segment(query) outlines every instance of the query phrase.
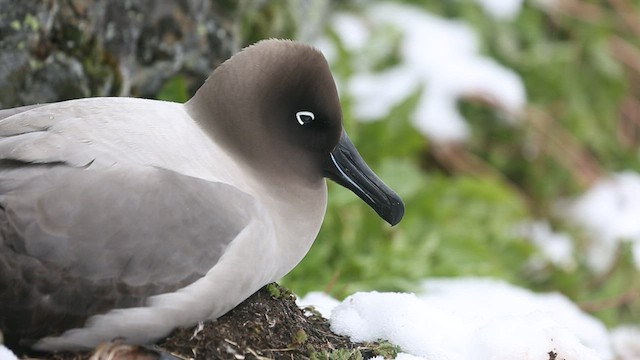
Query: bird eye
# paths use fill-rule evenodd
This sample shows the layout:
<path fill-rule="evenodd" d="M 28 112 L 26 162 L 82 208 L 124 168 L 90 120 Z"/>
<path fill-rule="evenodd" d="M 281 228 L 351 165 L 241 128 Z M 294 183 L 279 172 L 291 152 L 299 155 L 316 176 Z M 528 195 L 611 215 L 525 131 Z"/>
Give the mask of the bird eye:
<path fill-rule="evenodd" d="M 315 119 L 315 115 L 312 112 L 308 111 L 298 111 L 296 114 L 296 118 L 298 122 L 300 125 L 304 125 L 310 123 Z"/>

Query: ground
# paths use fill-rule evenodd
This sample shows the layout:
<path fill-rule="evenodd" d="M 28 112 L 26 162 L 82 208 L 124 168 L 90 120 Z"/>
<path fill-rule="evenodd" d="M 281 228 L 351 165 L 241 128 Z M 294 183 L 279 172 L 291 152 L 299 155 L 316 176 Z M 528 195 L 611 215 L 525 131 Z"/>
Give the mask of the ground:
<path fill-rule="evenodd" d="M 397 349 L 389 345 L 352 343 L 348 338 L 331 333 L 328 321 L 309 309 L 300 309 L 295 302 L 295 296 L 285 289 L 275 284 L 270 284 L 261 289 L 234 309 L 217 320 L 192 327 L 177 329 L 168 337 L 157 344 L 154 348 L 161 350 L 179 359 L 275 359 L 337 359 L 366 359 L 380 354 L 395 358 Z M 131 359 L 156 359 L 155 355 L 147 351 L 139 349 L 135 356 L 118 352 L 116 357 L 112 347 L 110 352 L 103 349 L 101 359 Z M 84 353 L 58 353 L 50 355 L 45 359 L 56 360 L 82 360 L 90 358 L 93 352 Z"/>

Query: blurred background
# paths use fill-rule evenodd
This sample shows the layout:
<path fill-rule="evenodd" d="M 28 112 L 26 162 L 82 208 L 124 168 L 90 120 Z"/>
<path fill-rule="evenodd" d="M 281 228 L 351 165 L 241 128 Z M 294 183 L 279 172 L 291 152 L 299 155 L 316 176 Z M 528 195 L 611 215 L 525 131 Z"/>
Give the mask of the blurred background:
<path fill-rule="evenodd" d="M 413 291 L 427 278 L 468 276 L 497 278 L 538 291 L 560 291 L 610 327 L 640 322 L 640 3 L 632 0 L 553 0 L 347 1 L 315 0 L 243 1 L 175 0 L 159 2 L 148 0 L 105 1 L 91 0 L 0 0 L 0 108 L 92 96 L 133 96 L 185 102 L 217 65 L 246 45 L 271 37 L 298 39 L 321 48 L 330 62 L 340 91 L 346 129 L 371 168 L 406 200 L 406 216 L 398 226 L 390 227 L 349 191 L 330 183 L 329 205 L 323 228 L 307 258 L 281 282 L 300 295 L 318 289 L 340 299 L 358 290 Z"/>

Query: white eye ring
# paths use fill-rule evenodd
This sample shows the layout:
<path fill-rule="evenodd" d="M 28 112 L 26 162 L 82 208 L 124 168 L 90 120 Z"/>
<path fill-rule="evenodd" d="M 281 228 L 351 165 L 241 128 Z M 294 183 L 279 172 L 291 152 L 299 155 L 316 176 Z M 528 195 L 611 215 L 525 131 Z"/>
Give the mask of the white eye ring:
<path fill-rule="evenodd" d="M 299 124 L 303 125 L 307 124 L 311 122 L 315 119 L 315 114 L 309 111 L 298 111 L 296 114 L 296 118 Z"/>

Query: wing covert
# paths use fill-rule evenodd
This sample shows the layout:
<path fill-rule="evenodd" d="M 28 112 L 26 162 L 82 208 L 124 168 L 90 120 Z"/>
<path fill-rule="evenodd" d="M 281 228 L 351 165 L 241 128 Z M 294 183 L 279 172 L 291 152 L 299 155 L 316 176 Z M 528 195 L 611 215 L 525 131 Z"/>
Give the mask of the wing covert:
<path fill-rule="evenodd" d="M 133 166 L 116 166 L 100 169 L 84 169 L 58 165 L 26 165 L 2 170 L 0 177 L 0 288 L 14 290 L 0 292 L 0 329 L 15 329 L 23 335 L 35 338 L 42 334 L 55 332 L 59 320 L 77 317 L 77 327 L 89 316 L 114 308 L 141 306 L 149 296 L 177 290 L 200 278 L 217 262 L 226 247 L 257 213 L 253 198 L 230 185 L 198 179 L 160 168 Z M 12 173 L 29 169 L 32 175 L 25 180 Z M 44 323 L 51 324 L 49 330 L 42 327 Z"/>

